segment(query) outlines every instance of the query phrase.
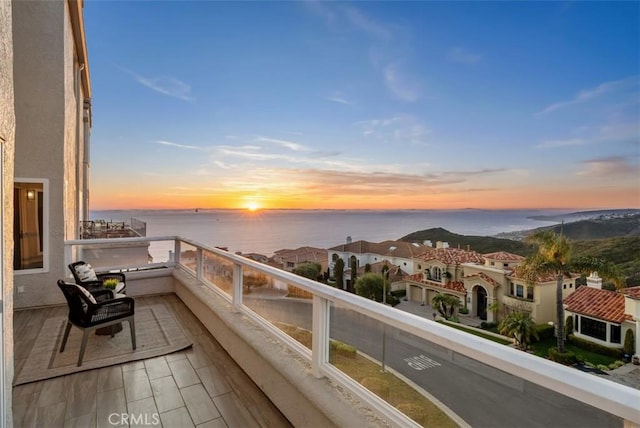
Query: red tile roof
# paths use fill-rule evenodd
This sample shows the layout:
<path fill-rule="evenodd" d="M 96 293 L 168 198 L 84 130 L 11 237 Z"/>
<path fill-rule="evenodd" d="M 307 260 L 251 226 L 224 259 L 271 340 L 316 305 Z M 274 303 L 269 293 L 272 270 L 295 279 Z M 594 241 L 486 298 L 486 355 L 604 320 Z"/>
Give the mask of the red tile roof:
<path fill-rule="evenodd" d="M 567 311 L 615 323 L 621 323 L 627 319 L 631 319 L 631 315 L 626 315 L 624 311 L 625 310 L 624 295 L 618 292 L 584 286 L 580 286 L 577 290 L 564 300 Z"/>
<path fill-rule="evenodd" d="M 472 278 L 475 277 L 479 277 L 486 281 L 487 282 L 495 286 L 499 286 L 500 284 L 492 278 L 486 274 L 482 272 L 478 272 L 471 275 L 466 276 L 462 279 Z"/>
<path fill-rule="evenodd" d="M 397 257 L 411 259 L 431 248 L 423 244 L 389 240 L 378 243 L 374 243 L 366 241 L 360 240 L 348 244 L 344 244 L 329 248 L 329 251 L 348 252 L 356 254 L 364 254 L 366 253 L 392 257 Z"/>
<path fill-rule="evenodd" d="M 525 257 L 519 255 L 506 252 L 502 251 L 491 253 L 483 254 L 484 258 L 497 261 L 504 261 L 517 262 L 521 261 L 525 259 Z"/>
<path fill-rule="evenodd" d="M 553 272 L 547 272 L 549 273 L 541 274 L 537 275 L 536 282 L 541 283 L 556 281 L 557 274 Z M 511 275 L 508 275 L 509 278 L 524 279 L 518 275 L 518 267 L 515 267 Z M 582 275 L 573 273 L 571 275 L 572 279 L 578 278 Z M 564 278 L 567 279 L 567 277 Z"/>
<path fill-rule="evenodd" d="M 625 288 L 618 291 L 623 294 L 625 294 L 624 295 L 633 299 L 639 299 L 640 301 L 640 286 L 636 286 L 638 287 L 633 287 Z"/>
<path fill-rule="evenodd" d="M 471 263 L 484 264 L 484 257 L 475 251 L 470 251 L 454 248 L 431 248 L 416 257 L 424 261 L 437 260 L 449 265 L 458 265 L 462 263 Z"/>
<path fill-rule="evenodd" d="M 441 282 L 429 280 L 424 280 L 424 275 L 421 273 L 416 273 L 418 274 L 408 275 L 403 278 L 406 280 L 416 282 L 435 287 L 451 290 L 462 293 L 466 293 L 466 290 L 462 281 L 449 281 L 445 284 L 442 284 Z"/>

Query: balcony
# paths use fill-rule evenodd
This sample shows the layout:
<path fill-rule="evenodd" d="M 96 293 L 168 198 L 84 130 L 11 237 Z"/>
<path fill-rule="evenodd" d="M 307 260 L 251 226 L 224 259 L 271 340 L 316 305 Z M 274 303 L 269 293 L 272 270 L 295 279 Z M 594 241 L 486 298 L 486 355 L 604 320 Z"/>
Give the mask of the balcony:
<path fill-rule="evenodd" d="M 204 379 L 198 378 L 204 389 L 228 426 L 396 426 L 444 425 L 473 426 L 640 426 L 637 404 L 640 400 L 640 391 L 497 344 L 489 342 L 420 317 L 355 296 L 221 250 L 176 237 L 122 238 L 122 243 L 147 242 L 154 261 L 142 265 L 139 261 L 102 266 L 106 270 L 124 270 L 127 274 L 127 293 L 141 303 L 160 298 L 176 309 L 184 330 L 197 331 L 194 349 L 183 353 L 197 373 L 201 360 L 217 362 L 224 348 L 233 368 L 224 378 L 239 400 L 232 402 L 247 419 L 226 419 Z M 16 387 L 14 391 L 15 422 L 30 422 L 33 414 L 51 417 L 54 408 L 38 408 L 34 393 L 47 403 L 53 391 L 65 390 L 52 381 L 53 385 Z M 68 380 L 75 388 L 68 388 L 65 423 L 86 416 L 101 426 L 100 415 L 109 410 L 99 406 L 97 398 L 87 404 L 80 400 L 78 391 L 101 376 L 101 369 L 78 376 L 79 380 Z M 115 239 L 75 240 L 66 243 L 66 263 L 83 258 L 85 249 L 111 245 Z M 18 330 L 29 323 L 16 311 L 16 369 L 30 337 Z M 155 359 L 116 367 L 126 387 L 128 372 L 144 368 L 151 383 Z M 418 407 L 412 399 L 400 399 L 391 382 L 398 380 L 432 404 Z M 193 417 L 195 405 L 184 399 L 183 419 L 193 425 L 214 421 Z M 387 378 L 381 382 L 356 370 L 373 363 L 376 373 L 383 369 Z M 204 338 L 214 354 L 200 353 L 197 340 Z M 128 398 L 114 403 L 115 409 L 131 411 Z M 181 374 L 171 373 L 177 386 Z M 257 416 L 249 410 L 255 406 L 260 409 Z M 435 425 L 430 417 L 444 418 Z M 95 390 L 96 397 L 107 392 Z M 59 307 L 40 310 L 65 310 Z"/>

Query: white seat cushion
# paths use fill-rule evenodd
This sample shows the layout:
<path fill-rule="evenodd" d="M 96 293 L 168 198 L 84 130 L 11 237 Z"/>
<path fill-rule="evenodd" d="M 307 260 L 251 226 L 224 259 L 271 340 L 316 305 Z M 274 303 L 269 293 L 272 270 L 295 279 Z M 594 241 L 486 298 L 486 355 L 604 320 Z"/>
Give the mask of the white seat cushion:
<path fill-rule="evenodd" d="M 90 264 L 85 264 L 81 265 L 76 265 L 74 268 L 78 277 L 81 282 L 92 281 L 97 281 L 98 279 L 96 274 L 94 270 Z"/>
<path fill-rule="evenodd" d="M 121 282 L 119 282 L 116 287 L 115 289 L 115 293 L 120 293 L 125 287 L 125 283 Z"/>
<path fill-rule="evenodd" d="M 96 304 L 97 302 L 94 297 L 88 290 L 81 286 L 77 284 L 74 284 L 87 298 L 91 303 Z"/>

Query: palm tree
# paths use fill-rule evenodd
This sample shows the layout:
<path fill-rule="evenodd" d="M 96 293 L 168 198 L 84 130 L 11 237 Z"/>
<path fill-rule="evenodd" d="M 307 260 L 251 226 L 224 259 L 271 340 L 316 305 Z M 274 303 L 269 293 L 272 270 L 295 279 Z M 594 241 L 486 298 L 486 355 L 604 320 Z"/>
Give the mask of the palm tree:
<path fill-rule="evenodd" d="M 526 349 L 531 340 L 532 337 L 538 338 L 538 334 L 533 320 L 527 313 L 517 312 L 512 312 L 502 320 L 498 328 L 500 334 L 514 337 L 516 341 L 516 346 L 522 349 Z"/>
<path fill-rule="evenodd" d="M 553 274 L 556 278 L 556 289 L 557 343 L 558 352 L 564 353 L 565 330 L 562 283 L 565 276 L 570 277 L 571 272 L 586 274 L 596 271 L 604 279 L 610 280 L 615 283 L 617 287 L 622 287 L 624 283 L 624 278 L 618 268 L 611 262 L 591 257 L 583 257 L 576 259 L 572 259 L 572 245 L 566 236 L 557 234 L 549 230 L 542 230 L 528 236 L 525 241 L 538 245 L 537 252 L 526 258 L 517 268 L 518 276 L 524 279 L 530 284 L 535 283 L 538 277 L 545 274 Z"/>
<path fill-rule="evenodd" d="M 441 293 L 437 293 L 433 298 L 431 303 L 432 307 L 436 308 L 445 319 L 449 319 L 455 314 L 455 309 L 461 307 L 462 303 L 458 297 L 452 295 Z"/>

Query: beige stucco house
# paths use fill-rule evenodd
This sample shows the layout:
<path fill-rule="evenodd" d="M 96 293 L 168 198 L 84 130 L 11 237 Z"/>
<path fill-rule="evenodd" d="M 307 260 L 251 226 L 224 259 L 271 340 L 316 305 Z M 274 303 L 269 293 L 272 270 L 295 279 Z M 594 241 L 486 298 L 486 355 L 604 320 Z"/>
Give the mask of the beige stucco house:
<path fill-rule="evenodd" d="M 640 355 L 640 339 L 637 334 L 640 330 L 640 287 L 627 288 L 616 291 L 602 289 L 602 280 L 596 273 L 592 273 L 587 279 L 587 285 L 579 288 L 564 301 L 565 317 L 573 317 L 573 334 L 577 337 L 608 347 L 622 349 L 627 332 L 632 330 L 634 339 L 634 355 Z"/>
<path fill-rule="evenodd" d="M 16 127 L 15 137 L 14 206 L 15 213 L 14 256 L 15 306 L 24 307 L 63 303 L 63 297 L 55 285 L 57 279 L 68 274 L 64 270 L 64 240 L 79 238 L 78 223 L 88 217 L 88 173 L 89 133 L 91 122 L 91 91 L 82 12 L 83 1 L 58 1 L 36 2 L 18 0 L 12 2 L 13 65 Z"/>
<path fill-rule="evenodd" d="M 76 238 L 78 222 L 88 216 L 88 148 L 91 119 L 91 94 L 82 13 L 83 1 L 64 0 L 41 2 L 14 0 L 0 2 L 0 143 L 2 166 L 2 308 L 2 352 L 0 356 L 0 377 L 3 387 L 0 391 L 0 426 L 12 427 L 11 407 L 14 353 L 12 332 L 14 308 L 60 303 L 64 301 L 54 282 L 63 275 L 64 240 Z"/>
<path fill-rule="evenodd" d="M 15 117 L 14 94 L 13 57 L 14 56 L 12 6 L 11 2 L 3 1 L 0 4 L 0 160 L 1 178 L 0 193 L 2 201 L 2 211 L 0 231 L 2 238 L 2 244 L 0 248 L 2 264 L 0 271 L 1 292 L 0 297 L 0 345 L 2 349 L 0 353 L 0 427 L 13 427 L 12 412 L 12 392 L 13 370 L 13 280 L 12 272 L 13 236 L 13 173 L 15 142 Z"/>

